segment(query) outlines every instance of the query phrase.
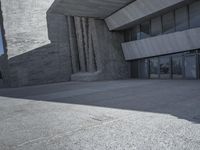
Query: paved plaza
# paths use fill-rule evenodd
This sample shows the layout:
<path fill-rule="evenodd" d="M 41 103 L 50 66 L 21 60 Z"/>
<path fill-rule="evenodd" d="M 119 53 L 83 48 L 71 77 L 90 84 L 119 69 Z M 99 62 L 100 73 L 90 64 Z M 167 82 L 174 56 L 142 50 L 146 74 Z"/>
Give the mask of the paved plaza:
<path fill-rule="evenodd" d="M 200 81 L 186 80 L 188 81 L 176 80 L 119 80 L 121 81 L 87 82 L 71 82 L 20 88 L 16 89 L 4 89 L 0 90 L 0 149 L 3 150 L 151 150 L 200 150 Z"/>

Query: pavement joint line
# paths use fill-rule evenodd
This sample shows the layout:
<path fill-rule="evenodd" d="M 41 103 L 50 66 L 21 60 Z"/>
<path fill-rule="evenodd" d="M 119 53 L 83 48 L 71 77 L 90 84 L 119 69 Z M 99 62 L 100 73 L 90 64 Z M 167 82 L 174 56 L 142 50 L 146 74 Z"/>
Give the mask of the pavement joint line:
<path fill-rule="evenodd" d="M 69 136 L 70 134 L 74 134 L 74 133 L 82 131 L 91 129 L 98 128 L 102 126 L 105 126 L 111 123 L 118 121 L 123 120 L 133 115 L 134 114 L 129 114 L 131 115 L 126 115 L 126 117 L 123 116 L 119 118 L 108 121 L 105 121 L 93 126 L 92 125 L 87 127 L 82 127 L 69 132 L 67 132 L 55 135 L 54 136 L 42 137 L 30 140 L 29 140 L 18 145 L 15 147 L 22 147 L 29 144 L 33 143 L 37 143 L 37 141 L 40 141 L 40 143 L 43 141 L 47 141 L 57 138 L 62 137 L 67 135 Z"/>

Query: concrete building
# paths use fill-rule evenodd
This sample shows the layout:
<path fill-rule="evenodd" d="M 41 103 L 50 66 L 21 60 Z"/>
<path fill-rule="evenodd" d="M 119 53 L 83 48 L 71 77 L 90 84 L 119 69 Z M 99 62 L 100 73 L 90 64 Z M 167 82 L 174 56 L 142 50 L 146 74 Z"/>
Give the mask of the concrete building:
<path fill-rule="evenodd" d="M 200 1 L 198 0 L 103 0 L 38 0 L 1 0 L 1 29 L 3 37 L 4 49 L 4 53 L 0 58 L 0 69 L 3 80 L 3 86 L 15 87 L 59 82 L 66 81 L 91 81 L 121 79 L 136 78 L 187 79 L 200 79 Z"/>

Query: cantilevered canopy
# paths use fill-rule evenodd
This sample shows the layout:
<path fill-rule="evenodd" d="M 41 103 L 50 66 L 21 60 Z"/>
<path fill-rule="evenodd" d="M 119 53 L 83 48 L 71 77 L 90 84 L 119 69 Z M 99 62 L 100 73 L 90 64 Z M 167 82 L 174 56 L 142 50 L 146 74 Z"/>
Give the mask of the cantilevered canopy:
<path fill-rule="evenodd" d="M 50 12 L 58 13 L 71 16 L 82 16 L 99 18 L 103 19 L 107 17 L 116 11 L 125 6 L 135 0 L 55 0 L 49 11 Z"/>

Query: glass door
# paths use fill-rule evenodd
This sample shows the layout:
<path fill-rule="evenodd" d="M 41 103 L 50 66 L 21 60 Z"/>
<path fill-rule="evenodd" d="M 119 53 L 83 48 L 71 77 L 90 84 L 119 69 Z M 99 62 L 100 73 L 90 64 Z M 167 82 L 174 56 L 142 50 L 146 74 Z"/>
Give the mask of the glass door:
<path fill-rule="evenodd" d="M 149 77 L 149 63 L 148 59 L 142 59 L 144 60 L 139 60 L 139 78 L 144 79 L 148 79 Z"/>
<path fill-rule="evenodd" d="M 175 55 L 173 56 L 172 57 L 172 78 L 175 79 L 182 79 L 183 77 L 183 55 Z"/>
<path fill-rule="evenodd" d="M 170 79 L 171 77 L 171 61 L 170 56 L 162 56 L 164 57 L 160 57 L 159 61 L 160 67 L 160 78 L 163 79 Z"/>
<path fill-rule="evenodd" d="M 159 78 L 159 61 L 158 57 L 154 57 L 156 58 L 151 58 L 150 61 L 150 77 L 151 79 L 155 79 Z"/>
<path fill-rule="evenodd" d="M 197 55 L 195 54 L 186 54 L 185 56 L 185 60 L 184 64 L 185 68 L 185 78 L 188 79 L 197 79 Z"/>

